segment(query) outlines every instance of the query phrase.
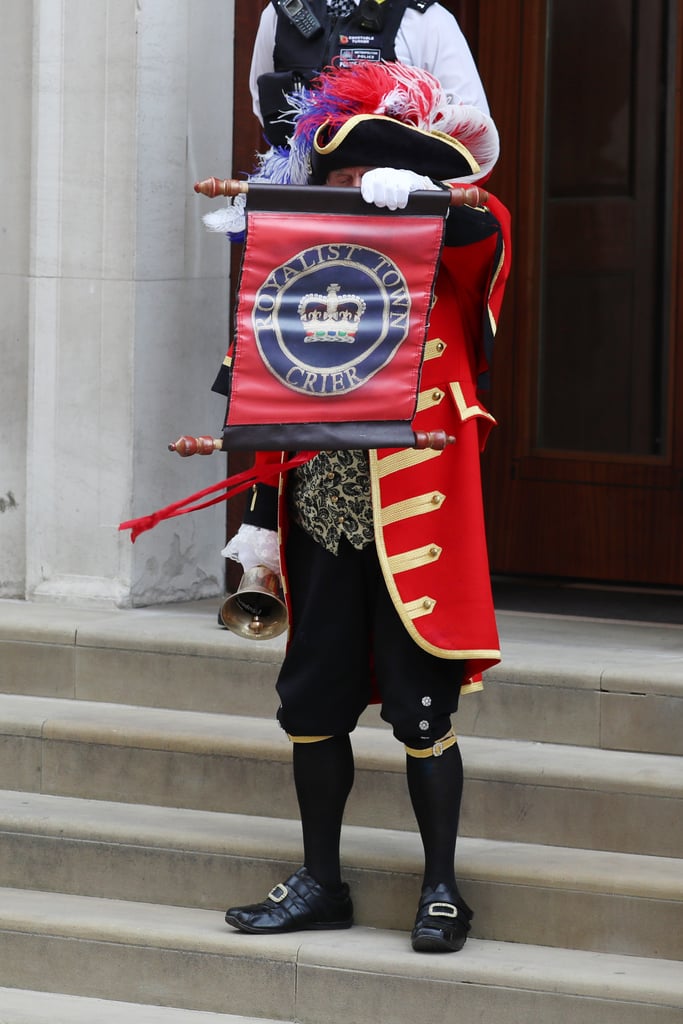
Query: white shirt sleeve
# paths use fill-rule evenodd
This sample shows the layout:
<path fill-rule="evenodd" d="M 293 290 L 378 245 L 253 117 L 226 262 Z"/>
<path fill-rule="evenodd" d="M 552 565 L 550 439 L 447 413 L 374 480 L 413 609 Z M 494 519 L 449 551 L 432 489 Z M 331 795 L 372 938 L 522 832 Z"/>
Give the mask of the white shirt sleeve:
<path fill-rule="evenodd" d="M 259 120 L 263 124 L 260 108 L 257 84 L 257 80 L 262 74 L 272 72 L 274 68 L 274 51 L 277 15 L 273 6 L 269 3 L 267 7 L 262 13 L 259 24 L 253 50 L 249 79 L 249 86 L 252 97 L 252 103 L 253 111 Z"/>
<path fill-rule="evenodd" d="M 485 114 L 489 114 L 489 108 L 483 85 L 467 42 L 454 16 L 439 4 L 435 4 L 423 14 L 410 9 L 405 12 L 395 42 L 396 55 L 399 62 L 426 70 L 438 79 L 450 102 L 455 104 L 462 103 L 474 106 Z"/>
<path fill-rule="evenodd" d="M 489 115 L 489 108 L 484 89 L 468 44 L 454 16 L 437 2 L 423 14 L 410 9 L 405 12 L 395 42 L 396 57 L 402 63 L 421 68 L 430 72 L 438 79 L 451 102 L 469 104 Z M 255 115 L 262 121 L 256 83 L 260 75 L 274 70 L 273 58 L 277 15 L 270 2 L 261 16 L 253 51 L 249 81 Z"/>

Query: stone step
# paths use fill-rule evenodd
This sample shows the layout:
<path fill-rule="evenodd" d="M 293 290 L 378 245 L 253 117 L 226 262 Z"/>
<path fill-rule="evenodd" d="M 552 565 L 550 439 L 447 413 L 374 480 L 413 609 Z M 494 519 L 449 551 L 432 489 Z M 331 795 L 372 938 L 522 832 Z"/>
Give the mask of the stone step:
<path fill-rule="evenodd" d="M 7 988 L 0 988 L 0 1019 L 3 1024 L 120 1024 L 124 1019 L 134 1024 L 276 1024 L 259 1018 L 247 1017 L 159 1006 L 136 1004 L 37 991 Z"/>
<path fill-rule="evenodd" d="M 602 1024 L 680 1024 L 683 1007 L 683 975 L 680 962 L 470 939 L 460 954 L 439 957 L 413 953 L 405 932 L 355 927 L 350 930 L 273 936 L 246 936 L 228 929 L 212 911 L 7 889 L 0 890 L 0 984 L 19 988 L 62 992 L 94 998 L 132 1001 L 314 1024 L 375 1024 L 379 1020 L 408 1024 L 422 1018 L 427 1005 L 430 1019 L 453 1019 L 454 1005 L 463 1020 L 505 1020 L 507 1024 L 527 1024 L 531 1020 L 578 1024 L 594 1019 Z"/>
<path fill-rule="evenodd" d="M 216 600 L 143 609 L 102 611 L 4 600 L 0 604 L 0 689 L 6 692 L 243 715 L 272 717 L 277 703 L 273 686 L 284 650 L 285 638 L 258 642 L 242 640 L 216 626 Z M 465 734 L 683 755 L 683 626 L 620 622 L 502 611 L 498 615 L 504 662 L 486 675 L 486 692 L 463 699 L 458 716 L 458 729 Z M 369 713 L 367 724 L 379 724 L 376 712 Z"/>
<path fill-rule="evenodd" d="M 211 909 L 221 918 L 226 907 L 258 901 L 302 864 L 300 825 L 293 821 L 5 792 L 0 793 L 0 886 Z M 683 861 L 462 837 L 458 845 L 458 877 L 463 894 L 475 910 L 472 935 L 486 939 L 683 960 Z M 346 825 L 342 841 L 344 874 L 351 886 L 358 924 L 386 929 L 410 930 L 420 887 L 421 845 L 414 833 Z"/>
<path fill-rule="evenodd" d="M 683 755 L 683 626 L 524 613 L 498 612 L 503 659 L 487 676 L 486 689 L 471 717 L 461 717 L 460 731 L 475 734 L 593 746 L 606 749 Z"/>
<path fill-rule="evenodd" d="M 219 628 L 216 621 L 217 600 L 151 608 L 107 611 L 0 600 L 0 692 L 173 708 L 185 710 L 272 716 L 275 703 L 274 684 L 284 651 L 284 636 L 271 641 L 249 642 Z"/>
<path fill-rule="evenodd" d="M 299 817 L 291 781 L 291 747 L 278 725 L 264 719 L 131 707 L 115 704 L 0 695 L 0 776 L 9 789 L 68 796 L 290 818 Z M 683 759 L 674 757 L 465 736 L 460 740 L 467 771 L 461 834 L 487 838 L 661 856 L 678 857 L 683 847 Z M 402 748 L 386 730 L 362 727 L 353 736 L 357 772 L 347 816 L 349 824 L 405 829 L 414 828 L 405 782 L 404 756 Z"/>

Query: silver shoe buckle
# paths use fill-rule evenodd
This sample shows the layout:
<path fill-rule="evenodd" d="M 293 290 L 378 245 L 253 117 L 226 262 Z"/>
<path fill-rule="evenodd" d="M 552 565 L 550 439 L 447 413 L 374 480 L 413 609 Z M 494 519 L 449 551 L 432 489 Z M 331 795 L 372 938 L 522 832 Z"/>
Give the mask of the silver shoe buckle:
<path fill-rule="evenodd" d="M 458 918 L 458 908 L 452 904 L 444 902 L 436 902 L 429 905 L 428 912 L 430 916 L 438 916 L 450 918 Z"/>
<path fill-rule="evenodd" d="M 282 902 L 288 895 L 288 888 L 282 883 L 278 883 L 268 894 L 269 899 L 276 903 Z"/>

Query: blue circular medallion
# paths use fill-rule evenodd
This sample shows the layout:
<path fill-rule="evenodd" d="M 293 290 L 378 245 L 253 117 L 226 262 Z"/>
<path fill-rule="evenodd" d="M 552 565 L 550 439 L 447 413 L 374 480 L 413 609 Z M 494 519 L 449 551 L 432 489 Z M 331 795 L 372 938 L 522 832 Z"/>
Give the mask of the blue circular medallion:
<path fill-rule="evenodd" d="M 261 358 L 271 373 L 283 384 L 294 391 L 317 397 L 340 395 L 359 388 L 390 361 L 407 335 L 410 320 L 411 298 L 403 274 L 390 258 L 376 250 L 350 243 L 328 243 L 303 250 L 271 272 L 257 291 L 252 316 L 254 332 Z"/>

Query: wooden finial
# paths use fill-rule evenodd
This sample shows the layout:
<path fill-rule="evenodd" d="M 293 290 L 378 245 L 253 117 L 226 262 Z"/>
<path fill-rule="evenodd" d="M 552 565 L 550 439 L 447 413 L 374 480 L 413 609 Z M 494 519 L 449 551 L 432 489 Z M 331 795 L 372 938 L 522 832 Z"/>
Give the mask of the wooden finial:
<path fill-rule="evenodd" d="M 442 451 L 449 445 L 455 443 L 456 438 L 452 435 L 447 434 L 444 430 L 437 430 L 428 432 L 422 431 L 415 431 L 415 442 L 413 447 L 419 450 L 430 449 Z"/>
<path fill-rule="evenodd" d="M 233 197 L 248 192 L 248 182 L 231 179 L 219 179 L 215 177 L 211 177 L 194 184 L 194 192 L 204 195 L 210 198 L 215 198 L 219 196 Z"/>
<path fill-rule="evenodd" d="M 212 454 L 214 451 L 222 449 L 222 439 L 216 439 L 206 435 L 198 437 L 194 437 L 183 435 L 174 442 L 168 444 L 168 450 L 176 452 L 182 457 L 188 457 L 195 454 L 206 455 Z"/>

